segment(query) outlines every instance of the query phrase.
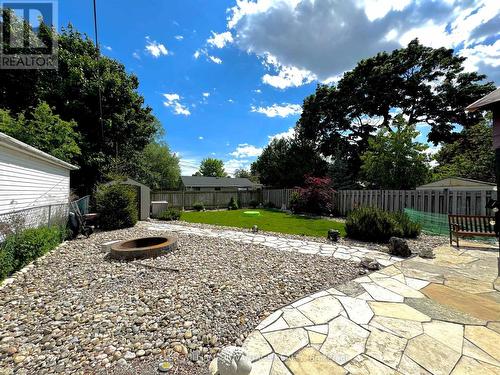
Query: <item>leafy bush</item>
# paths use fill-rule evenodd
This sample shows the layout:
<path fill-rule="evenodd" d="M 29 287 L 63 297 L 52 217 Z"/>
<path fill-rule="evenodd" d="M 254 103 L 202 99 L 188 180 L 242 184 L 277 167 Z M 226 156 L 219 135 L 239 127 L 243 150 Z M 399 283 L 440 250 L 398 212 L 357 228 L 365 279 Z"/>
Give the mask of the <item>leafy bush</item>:
<path fill-rule="evenodd" d="M 197 211 L 201 211 L 205 209 L 204 204 L 201 202 L 195 202 L 193 205 L 193 209 Z"/>
<path fill-rule="evenodd" d="M 231 197 L 231 198 L 228 205 L 228 209 L 231 210 L 237 210 L 239 208 L 238 203 L 234 198 L 235 197 Z"/>
<path fill-rule="evenodd" d="M 249 207 L 253 208 L 257 208 L 259 206 L 259 202 L 255 200 L 251 200 L 249 203 Z"/>
<path fill-rule="evenodd" d="M 289 203 L 293 212 L 304 213 L 308 213 L 321 215 L 330 214 L 334 211 L 334 205 L 333 196 L 335 191 L 331 186 L 331 181 L 329 178 L 325 178 L 306 176 L 305 182 L 305 186 L 293 194 Z"/>
<path fill-rule="evenodd" d="M 34 260 L 57 247 L 64 239 L 66 234 L 65 228 L 56 226 L 51 227 L 31 228 L 12 234 L 6 237 L 5 241 L 0 246 L 0 280 L 8 276 L 14 272 L 22 268 L 29 263 Z"/>
<path fill-rule="evenodd" d="M 123 184 L 118 183 L 110 185 L 100 185 L 96 194 L 96 207 L 100 215 L 99 223 L 101 228 L 107 230 L 111 230 L 125 228 L 134 226 L 138 220 L 137 196 L 133 188 Z"/>
<path fill-rule="evenodd" d="M 179 220 L 181 215 L 180 211 L 176 209 L 170 208 L 172 209 L 168 209 L 162 212 L 158 215 L 158 219 L 161 220 L 172 221 Z"/>
<path fill-rule="evenodd" d="M 404 213 L 391 213 L 375 208 L 364 207 L 354 210 L 348 216 L 346 222 L 346 232 L 348 237 L 365 241 L 386 242 L 392 237 L 408 237 L 412 238 L 417 237 L 420 233 L 420 226 L 410 220 L 408 216 Z"/>

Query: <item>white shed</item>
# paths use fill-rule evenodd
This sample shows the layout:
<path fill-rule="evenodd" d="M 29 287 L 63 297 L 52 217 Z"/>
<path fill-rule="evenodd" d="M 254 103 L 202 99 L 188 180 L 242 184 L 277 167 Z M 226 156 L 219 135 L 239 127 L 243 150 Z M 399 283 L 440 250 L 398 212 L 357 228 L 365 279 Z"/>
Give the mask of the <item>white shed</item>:
<path fill-rule="evenodd" d="M 69 203 L 70 195 L 70 171 L 79 168 L 17 140 L 3 133 L 0 133 L 0 215 L 28 208 Z"/>
<path fill-rule="evenodd" d="M 492 190 L 496 190 L 496 184 L 488 182 L 458 177 L 451 177 L 436 181 L 423 185 L 416 187 L 416 190 L 442 190 L 457 191 L 455 190 L 464 191 L 473 191 Z"/>

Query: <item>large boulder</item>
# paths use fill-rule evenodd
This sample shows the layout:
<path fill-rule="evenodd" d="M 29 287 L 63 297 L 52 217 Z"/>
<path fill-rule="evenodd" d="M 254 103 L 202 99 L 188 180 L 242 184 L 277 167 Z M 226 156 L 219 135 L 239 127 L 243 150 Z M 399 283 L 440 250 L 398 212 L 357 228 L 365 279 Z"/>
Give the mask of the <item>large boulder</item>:
<path fill-rule="evenodd" d="M 389 241 L 389 253 L 392 255 L 400 257 L 406 257 L 404 258 L 411 256 L 411 251 L 407 243 L 407 241 L 401 238 L 395 237 L 391 237 Z"/>

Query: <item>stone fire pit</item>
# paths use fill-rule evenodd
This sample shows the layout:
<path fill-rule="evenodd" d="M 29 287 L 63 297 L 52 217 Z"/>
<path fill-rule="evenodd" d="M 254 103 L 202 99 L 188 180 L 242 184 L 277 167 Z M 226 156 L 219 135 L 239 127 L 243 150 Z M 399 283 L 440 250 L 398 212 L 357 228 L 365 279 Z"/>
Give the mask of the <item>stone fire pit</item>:
<path fill-rule="evenodd" d="M 110 256 L 115 259 L 124 260 L 140 259 L 160 256 L 176 249 L 177 247 L 177 237 L 171 236 L 173 237 L 147 237 L 121 241 L 112 245 L 110 251 Z"/>

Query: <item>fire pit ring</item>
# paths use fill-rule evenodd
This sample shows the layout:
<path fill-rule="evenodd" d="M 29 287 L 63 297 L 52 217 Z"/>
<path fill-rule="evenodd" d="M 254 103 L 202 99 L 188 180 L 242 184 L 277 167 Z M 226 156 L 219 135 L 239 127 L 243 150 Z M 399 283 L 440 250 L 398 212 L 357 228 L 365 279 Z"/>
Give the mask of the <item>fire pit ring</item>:
<path fill-rule="evenodd" d="M 177 237 L 162 237 L 156 236 L 154 237 L 145 237 L 122 241 L 111 245 L 110 256 L 115 259 L 122 260 L 142 259 L 147 258 L 160 256 L 177 249 Z"/>

